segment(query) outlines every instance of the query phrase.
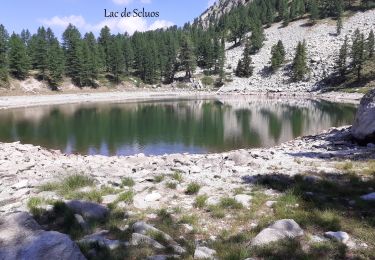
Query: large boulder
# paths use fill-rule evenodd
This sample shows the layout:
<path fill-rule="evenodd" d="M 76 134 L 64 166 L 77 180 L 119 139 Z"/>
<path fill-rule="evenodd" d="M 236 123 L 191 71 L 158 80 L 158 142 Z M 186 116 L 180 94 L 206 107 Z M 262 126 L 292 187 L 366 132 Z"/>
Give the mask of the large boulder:
<path fill-rule="evenodd" d="M 270 243 L 285 239 L 292 239 L 304 235 L 304 231 L 300 227 L 294 220 L 288 219 L 280 220 L 277 221 L 267 228 L 263 229 L 251 242 L 251 245 L 256 246 L 261 246 L 266 245 Z"/>
<path fill-rule="evenodd" d="M 375 90 L 372 90 L 362 98 L 360 105 L 358 109 L 354 124 L 353 124 L 351 132 L 353 137 L 362 142 L 366 142 L 367 143 L 371 142 L 375 142 Z"/>
<path fill-rule="evenodd" d="M 67 235 L 52 231 L 44 231 L 36 221 L 27 212 L 21 212 L 2 217 L 0 219 L 0 259 L 3 260 L 48 260 L 52 259 L 71 260 L 82 260 L 86 259 L 81 252 L 75 242 L 72 241 Z"/>

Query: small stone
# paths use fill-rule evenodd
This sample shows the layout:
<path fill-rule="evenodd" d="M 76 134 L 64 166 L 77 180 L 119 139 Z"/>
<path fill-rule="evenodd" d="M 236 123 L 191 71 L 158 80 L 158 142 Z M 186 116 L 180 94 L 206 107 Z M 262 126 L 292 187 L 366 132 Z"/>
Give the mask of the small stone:
<path fill-rule="evenodd" d="M 244 194 L 240 194 L 235 196 L 235 200 L 239 203 L 241 203 L 245 208 L 249 208 L 251 203 L 250 202 L 252 198 L 252 196 Z"/>
<path fill-rule="evenodd" d="M 215 206 L 219 204 L 220 202 L 220 198 L 216 196 L 214 197 L 209 197 L 206 201 L 206 205 L 209 206 Z"/>
<path fill-rule="evenodd" d="M 336 240 L 345 244 L 346 243 L 349 241 L 350 237 L 348 234 L 348 233 L 341 231 L 335 232 L 330 231 L 328 232 L 324 233 L 325 237 Z"/>
<path fill-rule="evenodd" d="M 113 203 L 117 200 L 118 196 L 116 195 L 105 195 L 107 196 L 103 196 L 102 199 L 102 203 L 106 205 Z"/>
<path fill-rule="evenodd" d="M 267 207 L 271 208 L 278 202 L 276 201 L 267 201 L 266 204 Z"/>
<path fill-rule="evenodd" d="M 304 232 L 300 227 L 294 220 L 290 219 L 286 219 L 282 220 L 279 220 L 274 223 L 267 228 L 263 229 L 252 241 L 251 244 L 254 246 L 260 246 L 268 244 L 272 242 L 278 241 L 284 239 L 292 239 L 303 235 L 305 233 Z"/>
<path fill-rule="evenodd" d="M 216 254 L 216 251 L 212 249 L 205 247 L 197 247 L 194 254 L 194 259 L 214 259 L 214 255 Z"/>
<path fill-rule="evenodd" d="M 145 245 L 149 245 L 157 249 L 165 249 L 165 247 L 155 240 L 145 235 L 140 234 L 136 233 L 133 233 L 132 236 L 130 243 L 133 246 Z"/>

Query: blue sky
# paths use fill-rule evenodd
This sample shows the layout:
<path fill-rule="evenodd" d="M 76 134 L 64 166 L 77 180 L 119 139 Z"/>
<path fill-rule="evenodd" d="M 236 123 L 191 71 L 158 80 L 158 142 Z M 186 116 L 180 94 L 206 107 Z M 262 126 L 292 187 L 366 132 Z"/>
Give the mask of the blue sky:
<path fill-rule="evenodd" d="M 0 24 L 4 25 L 10 33 L 14 31 L 18 33 L 24 28 L 29 29 L 33 34 L 39 26 L 51 27 L 59 37 L 68 23 L 72 23 L 78 27 L 81 32 L 92 31 L 97 35 L 100 29 L 105 25 L 110 27 L 113 33 L 128 31 L 131 35 L 135 30 L 142 31 L 158 28 L 171 25 L 183 25 L 186 21 L 191 21 L 202 13 L 214 0 L 8 0 L 2 1 L 0 11 Z M 161 15 L 157 18 L 104 18 L 104 9 L 111 11 L 123 11 L 125 7 L 131 11 L 135 8 L 141 9 L 144 7 L 146 11 L 159 11 Z"/>

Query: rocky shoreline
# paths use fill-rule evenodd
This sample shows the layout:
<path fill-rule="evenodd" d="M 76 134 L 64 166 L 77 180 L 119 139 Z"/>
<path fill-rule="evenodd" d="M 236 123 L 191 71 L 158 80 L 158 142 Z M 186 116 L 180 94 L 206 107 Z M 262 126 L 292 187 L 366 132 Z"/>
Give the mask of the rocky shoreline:
<path fill-rule="evenodd" d="M 162 195 L 155 201 L 151 200 L 149 204 L 141 201 L 140 209 L 179 205 L 187 209 L 191 208 L 193 203 L 190 197 L 182 195 L 187 184 L 193 182 L 199 182 L 203 188 L 200 192 L 202 194 L 206 193 L 211 196 L 219 196 L 228 195 L 236 189 L 247 185 L 245 180 L 261 175 L 276 174 L 291 176 L 315 170 L 327 173 L 337 172 L 336 163 L 346 159 L 375 159 L 375 148 L 371 145 L 363 147 L 352 143 L 349 132 L 350 127 L 333 128 L 323 134 L 299 138 L 281 145 L 267 149 L 261 149 L 241 150 L 218 154 L 195 155 L 183 154 L 174 154 L 162 156 L 151 156 L 147 157 L 141 154 L 134 156 L 118 157 L 68 155 L 63 154 L 59 151 L 49 150 L 36 146 L 17 143 L 0 143 L 0 163 L 1 167 L 0 198 L 0 213 L 4 214 L 16 210 L 26 210 L 26 203 L 29 198 L 39 194 L 36 188 L 44 183 L 59 180 L 65 175 L 80 173 L 94 178 L 98 186 L 102 185 L 119 186 L 122 178 L 131 177 L 137 184 L 133 189 L 138 192 L 136 196 L 142 198 L 147 196 L 149 188 L 153 187 Z M 182 173 L 185 180 L 185 185 L 177 185 L 176 194 L 172 193 L 163 186 L 159 187 L 151 182 L 153 178 L 162 174 L 170 175 L 177 171 Z M 173 200 L 171 198 L 175 195 L 179 196 Z"/>
<path fill-rule="evenodd" d="M 93 93 L 67 94 L 41 95 L 9 96 L 4 96 L 0 97 L 0 109 L 6 109 L 26 107 L 52 105 L 56 105 L 82 103 L 96 103 L 103 102 L 107 103 L 126 102 L 131 102 L 151 100 L 182 99 L 196 99 L 232 97 L 261 97 L 284 98 L 297 97 L 307 99 L 321 99 L 333 102 L 350 103 L 358 104 L 363 95 L 359 93 L 329 92 L 330 93 L 308 92 L 300 92 L 296 93 L 282 92 L 246 92 L 230 93 L 211 91 L 202 91 L 192 90 L 188 91 L 184 90 L 158 90 L 148 91 L 120 91 Z"/>

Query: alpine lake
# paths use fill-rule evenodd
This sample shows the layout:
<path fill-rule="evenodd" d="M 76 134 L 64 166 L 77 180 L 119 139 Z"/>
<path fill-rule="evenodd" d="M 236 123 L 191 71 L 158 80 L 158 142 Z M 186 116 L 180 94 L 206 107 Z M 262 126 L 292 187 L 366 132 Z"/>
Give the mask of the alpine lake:
<path fill-rule="evenodd" d="M 0 110 L 0 142 L 20 142 L 26 144 L 38 145 L 50 149 L 56 149 L 68 154 L 99 155 L 111 156 L 115 155 L 124 156 L 142 153 L 146 155 L 158 155 L 178 153 L 189 153 L 193 154 L 214 153 L 247 148 L 271 147 L 293 139 L 300 136 L 317 134 L 332 127 L 336 127 L 352 124 L 357 109 L 355 105 L 329 102 L 320 100 L 251 98 L 247 99 L 231 98 L 227 99 L 212 98 L 208 99 L 169 99 L 120 103 L 94 103 L 46 106 Z"/>

